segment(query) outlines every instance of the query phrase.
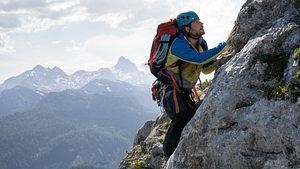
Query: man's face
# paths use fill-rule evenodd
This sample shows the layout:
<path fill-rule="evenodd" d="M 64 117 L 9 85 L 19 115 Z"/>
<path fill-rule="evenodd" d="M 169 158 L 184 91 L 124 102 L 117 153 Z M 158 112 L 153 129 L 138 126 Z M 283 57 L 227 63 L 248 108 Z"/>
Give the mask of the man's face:
<path fill-rule="evenodd" d="M 199 19 L 194 21 L 191 23 L 191 32 L 196 35 L 200 35 L 201 36 L 205 34 L 204 27 L 203 28 L 203 24 Z"/>

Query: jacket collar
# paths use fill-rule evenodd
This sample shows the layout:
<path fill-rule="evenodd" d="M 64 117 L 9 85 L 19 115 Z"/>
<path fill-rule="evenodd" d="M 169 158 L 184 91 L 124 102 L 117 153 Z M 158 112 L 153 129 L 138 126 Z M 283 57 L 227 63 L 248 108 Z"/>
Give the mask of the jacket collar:
<path fill-rule="evenodd" d="M 180 30 L 179 35 L 178 37 L 182 39 L 185 39 L 187 42 L 188 40 L 182 31 L 181 32 Z M 198 39 L 199 43 L 200 43 L 204 40 L 202 36 Z"/>

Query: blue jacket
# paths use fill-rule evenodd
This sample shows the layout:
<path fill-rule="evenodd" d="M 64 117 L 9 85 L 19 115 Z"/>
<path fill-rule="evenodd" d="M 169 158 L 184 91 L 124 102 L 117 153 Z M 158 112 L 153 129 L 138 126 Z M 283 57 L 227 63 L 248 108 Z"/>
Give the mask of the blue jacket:
<path fill-rule="evenodd" d="M 217 66 L 216 58 L 222 53 L 226 43 L 220 43 L 217 47 L 207 50 L 208 49 L 203 49 L 200 44 L 205 43 L 202 46 L 207 47 L 205 40 L 201 37 L 198 41 L 198 46 L 194 47 L 186 38 L 182 32 L 179 35 L 173 42 L 168 53 L 166 64 L 166 66 L 171 65 L 179 60 L 184 61 L 180 65 L 181 69 L 181 73 L 183 88 L 187 90 L 191 90 L 195 85 L 199 77 L 201 72 L 205 74 L 209 74 L 215 70 Z M 170 67 L 168 72 L 172 74 L 180 85 L 181 81 L 179 73 L 179 67 Z"/>

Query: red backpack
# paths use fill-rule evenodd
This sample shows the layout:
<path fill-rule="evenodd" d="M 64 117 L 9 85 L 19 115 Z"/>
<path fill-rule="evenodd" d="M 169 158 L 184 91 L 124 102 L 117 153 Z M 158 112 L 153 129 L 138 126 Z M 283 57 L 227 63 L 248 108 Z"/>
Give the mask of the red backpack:
<path fill-rule="evenodd" d="M 152 98 L 160 105 L 162 98 L 163 88 L 161 88 L 161 84 L 158 80 L 157 82 L 158 79 L 164 81 L 162 78 L 166 78 L 167 79 L 172 83 L 174 87 L 174 93 L 176 92 L 175 91 L 179 91 L 180 89 L 176 81 L 173 76 L 166 74 L 162 71 L 166 66 L 165 67 L 168 52 L 172 43 L 178 35 L 179 31 L 178 31 L 176 19 L 170 19 L 169 21 L 159 24 L 157 28 L 157 32 L 153 40 L 150 55 L 148 62 L 149 67 L 151 72 L 154 76 L 158 78 L 152 85 Z M 178 114 L 179 111 L 179 106 L 176 95 L 175 93 L 174 97 L 175 109 Z M 171 67 L 180 66 L 182 62 L 181 61 L 177 61 L 177 62 L 167 67 Z M 196 95 L 197 99 L 199 97 L 196 91 Z M 182 83 L 182 78 L 181 81 Z"/>
<path fill-rule="evenodd" d="M 148 62 L 149 67 L 152 74 L 156 77 L 158 77 L 158 73 L 165 67 L 166 60 L 169 49 L 172 43 L 177 36 L 178 34 L 177 24 L 176 19 L 170 19 L 169 21 L 159 24 L 157 28 L 157 32 L 153 40 L 150 55 Z"/>

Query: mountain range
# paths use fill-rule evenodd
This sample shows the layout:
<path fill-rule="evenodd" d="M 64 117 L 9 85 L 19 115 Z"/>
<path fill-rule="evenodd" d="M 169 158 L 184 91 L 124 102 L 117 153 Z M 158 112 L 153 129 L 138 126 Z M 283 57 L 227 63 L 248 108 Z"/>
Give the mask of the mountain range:
<path fill-rule="evenodd" d="M 145 86 L 149 86 L 153 80 L 153 78 L 143 72 L 138 70 L 137 66 L 129 60 L 122 56 L 118 60 L 117 64 L 111 68 L 101 68 L 96 71 L 87 71 L 81 70 L 77 71 L 70 75 L 67 75 L 64 71 L 57 67 L 51 68 L 46 68 L 40 65 L 35 66 L 32 70 L 28 70 L 21 74 L 10 78 L 4 81 L 4 83 L 0 85 L 0 92 L 4 90 L 10 89 L 16 86 L 20 86 L 28 88 L 45 92 L 53 92 L 62 91 L 68 89 L 78 89 L 82 87 L 91 81 L 97 79 L 105 79 L 113 81 L 124 81 L 136 86 L 136 85 Z"/>
<path fill-rule="evenodd" d="M 117 64 L 111 68 L 101 68 L 96 71 L 88 71 L 80 70 L 68 76 L 64 71 L 57 67 L 51 68 L 46 68 L 40 65 L 35 66 L 32 70 L 28 70 L 21 74 L 10 78 L 4 81 L 4 83 L 0 85 L 0 116 L 16 112 L 25 111 L 31 109 L 49 93 L 54 92 L 60 92 L 66 90 L 82 90 L 90 94 L 97 93 L 105 93 L 111 95 L 128 95 L 135 96 L 140 103 L 144 106 L 153 110 L 153 103 L 150 98 L 150 86 L 154 78 L 139 70 L 138 70 L 137 66 L 129 60 L 122 56 L 118 60 Z"/>
<path fill-rule="evenodd" d="M 0 85 L 0 164 L 2 169 L 67 169 L 78 166 L 94 166 L 98 168 L 112 169 L 117 167 L 125 151 L 130 148 L 132 140 L 138 129 L 145 121 L 154 117 L 158 112 L 157 107 L 150 97 L 150 88 L 152 77 L 137 69 L 136 65 L 124 57 L 120 57 L 117 64 L 111 68 L 101 68 L 96 71 L 88 71 L 80 70 L 70 75 L 68 75 L 58 67 L 51 68 L 46 68 L 40 65 L 35 66 L 34 68 L 14 77 L 7 79 L 4 83 Z"/>

